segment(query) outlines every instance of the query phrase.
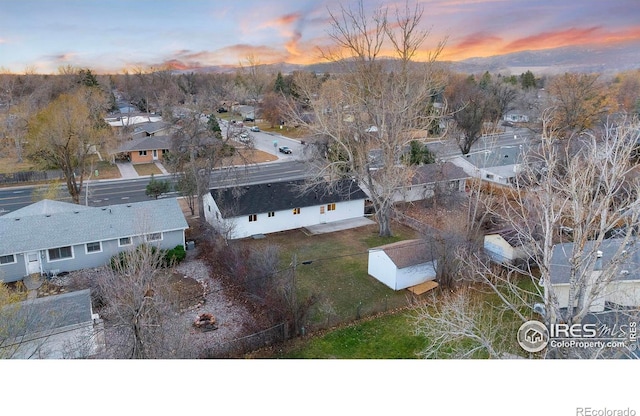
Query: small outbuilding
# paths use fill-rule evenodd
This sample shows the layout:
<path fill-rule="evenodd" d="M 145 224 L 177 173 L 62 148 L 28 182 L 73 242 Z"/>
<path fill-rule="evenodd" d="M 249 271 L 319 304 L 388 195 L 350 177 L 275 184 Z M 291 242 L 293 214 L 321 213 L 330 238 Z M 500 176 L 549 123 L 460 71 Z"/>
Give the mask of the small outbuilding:
<path fill-rule="evenodd" d="M 512 229 L 502 229 L 487 233 L 484 237 L 484 248 L 485 252 L 491 259 L 497 263 L 506 264 L 514 264 L 517 262 L 527 260 L 527 255 L 520 237 L 516 230 Z"/>
<path fill-rule="evenodd" d="M 368 266 L 368 274 L 372 276 L 393 290 L 401 290 L 427 282 L 435 280 L 437 264 L 432 248 L 427 241 L 416 239 L 397 242 L 369 249 Z"/>

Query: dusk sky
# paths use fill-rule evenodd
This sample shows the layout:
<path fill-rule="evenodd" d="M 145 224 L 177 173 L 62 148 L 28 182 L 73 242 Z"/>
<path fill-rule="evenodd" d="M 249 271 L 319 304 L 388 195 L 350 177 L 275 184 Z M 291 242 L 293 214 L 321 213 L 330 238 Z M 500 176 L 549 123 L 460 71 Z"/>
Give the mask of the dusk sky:
<path fill-rule="evenodd" d="M 249 55 L 264 64 L 281 62 L 304 64 L 320 61 L 317 46 L 327 46 L 329 25 L 328 9 L 338 13 L 341 5 L 354 8 L 356 2 L 348 0 L 91 0 L 0 0 L 0 71 L 56 73 L 58 68 L 68 65 L 92 69 L 97 72 L 120 72 L 125 69 L 160 67 L 169 63 L 178 68 L 245 63 Z M 640 40 L 640 0 L 420 0 L 425 10 L 423 25 L 432 31 L 425 45 L 425 51 L 446 37 L 448 42 L 440 59 L 451 60 L 489 56 L 524 50 L 536 50 L 574 45 L 613 45 L 622 42 Z M 365 0 L 365 7 L 373 8 L 382 3 Z M 384 2 L 392 11 L 396 2 Z M 403 6 L 404 0 L 396 4 Z"/>

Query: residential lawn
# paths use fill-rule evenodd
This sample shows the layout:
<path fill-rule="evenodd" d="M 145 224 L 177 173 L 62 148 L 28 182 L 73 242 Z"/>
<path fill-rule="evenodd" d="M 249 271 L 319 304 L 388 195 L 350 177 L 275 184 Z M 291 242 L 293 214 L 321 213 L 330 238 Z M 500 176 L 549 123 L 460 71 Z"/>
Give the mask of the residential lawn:
<path fill-rule="evenodd" d="M 325 335 L 311 338 L 285 353 L 279 354 L 272 358 L 312 358 L 325 359 L 329 358 L 344 359 L 401 359 L 418 358 L 418 354 L 425 344 L 424 338 L 412 334 L 412 319 L 406 311 L 396 313 L 353 325 L 330 332 Z"/>
<path fill-rule="evenodd" d="M 274 244 L 280 247 L 281 255 L 281 269 L 290 268 L 295 254 L 297 258 L 297 264 L 295 280 L 299 299 L 314 295 L 318 300 L 312 308 L 306 324 L 311 330 L 351 321 L 371 314 L 401 307 L 407 304 L 407 291 L 394 291 L 367 274 L 368 257 L 368 248 L 384 244 L 390 240 L 377 237 L 377 224 L 348 230 L 318 235 L 306 235 L 300 230 L 296 230 L 267 235 L 264 240 L 246 240 L 248 244 L 258 246 L 266 244 Z M 396 235 L 392 240 L 400 240 L 416 238 L 417 234 L 414 230 L 395 223 L 393 229 Z M 310 260 L 311 264 L 302 264 Z"/>
<path fill-rule="evenodd" d="M 116 179 L 121 177 L 120 172 L 116 165 L 112 165 L 109 161 L 98 161 L 94 166 L 94 171 L 91 177 L 92 180 L 103 179 Z M 95 170 L 99 171 L 97 176 Z"/>
<path fill-rule="evenodd" d="M 134 164 L 133 166 L 138 174 L 138 175 L 143 176 L 148 176 L 153 174 L 156 175 L 162 174 L 162 171 L 153 163 L 149 163 L 145 164 Z"/>

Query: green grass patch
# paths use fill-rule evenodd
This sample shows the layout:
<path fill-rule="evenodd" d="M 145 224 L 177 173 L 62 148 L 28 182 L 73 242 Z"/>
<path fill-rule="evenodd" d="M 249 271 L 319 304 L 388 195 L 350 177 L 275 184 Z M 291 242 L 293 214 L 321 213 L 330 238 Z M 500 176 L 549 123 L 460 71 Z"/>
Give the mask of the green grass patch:
<path fill-rule="evenodd" d="M 294 253 L 297 257 L 296 284 L 299 299 L 314 295 L 319 299 L 311 310 L 306 324 L 311 330 L 347 322 L 376 313 L 394 309 L 407 305 L 407 291 L 394 291 L 368 275 L 368 249 L 388 240 L 377 237 L 378 227 L 374 225 L 325 234 L 308 236 L 299 230 L 270 234 L 263 240 L 246 240 L 246 243 L 258 246 L 262 244 L 274 244 L 280 246 L 281 258 L 281 270 L 291 266 Z M 417 237 L 417 233 L 409 228 L 394 223 L 395 241 Z"/>
<path fill-rule="evenodd" d="M 134 164 L 133 166 L 137 173 L 141 176 L 149 176 L 153 174 L 156 175 L 162 174 L 162 171 L 153 163 L 148 163 L 146 164 Z"/>
<path fill-rule="evenodd" d="M 323 336 L 311 338 L 308 342 L 276 358 L 312 358 L 325 359 L 329 358 L 346 359 L 404 359 L 415 358 L 426 342 L 422 337 L 413 335 L 412 318 L 404 311 L 378 318 L 333 331 Z"/>

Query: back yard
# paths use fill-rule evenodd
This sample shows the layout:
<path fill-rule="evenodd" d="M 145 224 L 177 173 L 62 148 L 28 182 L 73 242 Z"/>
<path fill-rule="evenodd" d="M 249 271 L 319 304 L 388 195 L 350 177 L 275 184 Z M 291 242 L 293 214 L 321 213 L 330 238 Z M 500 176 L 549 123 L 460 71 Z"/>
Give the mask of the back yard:
<path fill-rule="evenodd" d="M 316 329 L 354 320 L 368 315 L 393 309 L 407 305 L 409 291 L 395 292 L 367 274 L 369 248 L 392 242 L 408 239 L 416 238 L 417 234 L 414 230 L 396 223 L 393 228 L 396 236 L 389 238 L 379 238 L 377 225 L 373 225 L 320 235 L 307 235 L 301 230 L 296 230 L 267 235 L 265 239 L 257 240 L 245 240 L 245 243 L 253 247 L 275 245 L 280 248 L 281 262 L 281 271 L 292 268 L 295 255 L 297 261 L 295 281 L 299 300 L 314 294 L 318 299 L 311 309 L 306 325 L 308 329 Z"/>

